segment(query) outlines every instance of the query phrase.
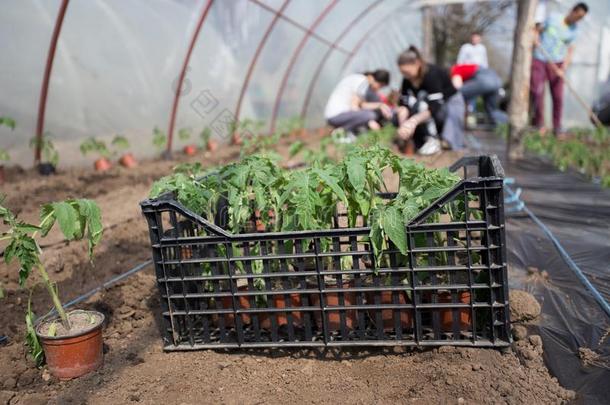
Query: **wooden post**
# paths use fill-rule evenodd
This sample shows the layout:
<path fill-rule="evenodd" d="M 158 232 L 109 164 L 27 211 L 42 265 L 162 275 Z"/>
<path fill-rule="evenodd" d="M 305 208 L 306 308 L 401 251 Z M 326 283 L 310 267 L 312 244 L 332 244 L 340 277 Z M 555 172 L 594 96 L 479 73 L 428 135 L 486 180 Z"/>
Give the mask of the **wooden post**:
<path fill-rule="evenodd" d="M 531 72 L 532 55 L 534 36 L 535 20 L 535 13 L 537 5 L 537 0 L 518 0 L 518 17 L 515 32 L 511 71 L 511 77 L 510 92 L 511 96 L 509 108 L 509 133 L 507 145 L 507 154 L 509 159 L 515 159 L 523 156 L 522 135 L 528 124 L 530 78 Z"/>

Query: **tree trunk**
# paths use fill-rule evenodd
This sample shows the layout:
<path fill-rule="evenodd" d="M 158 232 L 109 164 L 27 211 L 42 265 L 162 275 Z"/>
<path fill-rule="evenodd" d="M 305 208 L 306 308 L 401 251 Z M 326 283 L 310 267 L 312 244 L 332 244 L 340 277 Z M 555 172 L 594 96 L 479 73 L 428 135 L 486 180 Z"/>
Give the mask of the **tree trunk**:
<path fill-rule="evenodd" d="M 433 24 L 432 11 L 430 6 L 426 6 L 422 8 L 423 20 L 423 43 L 422 45 L 423 49 L 422 51 L 424 59 L 429 62 L 434 62 L 433 57 Z"/>
<path fill-rule="evenodd" d="M 509 133 L 507 147 L 507 154 L 509 159 L 515 159 L 523 156 L 522 135 L 528 124 L 529 100 L 529 93 L 535 22 L 534 20 L 537 0 L 520 0 L 518 3 L 518 18 L 515 32 L 513 53 L 511 69 L 511 79 L 510 92 L 511 96 L 509 108 Z"/>

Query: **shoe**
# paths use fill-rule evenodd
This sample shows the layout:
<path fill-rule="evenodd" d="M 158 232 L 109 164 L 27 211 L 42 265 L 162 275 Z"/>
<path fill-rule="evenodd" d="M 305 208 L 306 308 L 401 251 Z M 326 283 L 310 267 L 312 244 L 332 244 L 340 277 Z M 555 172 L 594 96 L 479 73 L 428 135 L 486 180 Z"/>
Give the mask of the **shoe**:
<path fill-rule="evenodd" d="M 441 145 L 440 140 L 434 137 L 428 137 L 426 141 L 418 151 L 418 154 L 423 155 L 432 155 L 440 152 L 441 150 Z"/>
<path fill-rule="evenodd" d="M 331 132 L 331 136 L 334 142 L 340 144 L 349 144 L 355 142 L 356 138 L 356 137 L 353 133 L 342 128 L 336 128 Z"/>

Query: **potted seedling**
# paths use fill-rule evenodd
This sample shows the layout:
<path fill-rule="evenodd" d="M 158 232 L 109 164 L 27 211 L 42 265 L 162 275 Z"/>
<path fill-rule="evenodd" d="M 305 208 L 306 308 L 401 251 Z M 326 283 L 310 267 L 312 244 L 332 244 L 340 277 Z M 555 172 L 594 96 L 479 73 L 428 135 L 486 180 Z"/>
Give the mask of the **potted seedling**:
<path fill-rule="evenodd" d="M 216 140 L 211 137 L 212 133 L 211 129 L 209 127 L 205 127 L 200 134 L 200 137 L 202 141 L 202 147 L 206 150 L 212 152 L 216 151 L 218 147 L 218 143 Z"/>
<path fill-rule="evenodd" d="M 123 152 L 119 159 L 119 164 L 126 168 L 132 168 L 137 166 L 137 162 L 135 158 L 131 152 L 124 152 L 130 148 L 129 142 L 124 136 L 120 135 L 116 135 L 112 140 L 111 144 L 114 148 L 116 152 Z"/>
<path fill-rule="evenodd" d="M 92 153 L 98 156 L 94 162 L 94 166 L 95 170 L 99 172 L 103 172 L 109 170 L 112 166 L 109 158 L 111 154 L 104 141 L 97 139 L 93 137 L 90 137 L 81 143 L 80 148 L 81 153 L 85 156 Z"/>
<path fill-rule="evenodd" d="M 243 142 L 242 137 L 239 131 L 240 127 L 240 123 L 235 120 L 233 121 L 227 125 L 227 130 L 228 128 L 230 135 L 231 133 L 231 145 L 234 145 L 241 146 Z"/>
<path fill-rule="evenodd" d="M 40 366 L 43 360 L 43 353 L 51 373 L 59 379 L 69 379 L 78 377 L 96 369 L 101 365 L 103 358 L 103 345 L 101 332 L 104 315 L 96 311 L 75 310 L 66 312 L 60 301 L 56 283 L 52 282 L 41 258 L 42 251 L 38 242 L 38 236 L 45 237 L 57 223 L 66 240 L 88 239 L 89 257 L 92 258 L 93 250 L 102 238 L 102 227 L 100 210 L 94 201 L 83 199 L 74 199 L 42 205 L 40 215 L 40 223 L 36 225 L 29 224 L 20 220 L 7 208 L 0 205 L 0 218 L 7 229 L 0 235 L 0 239 L 8 242 L 4 255 L 5 262 L 9 265 L 15 258 L 19 264 L 19 283 L 23 287 L 33 271 L 37 271 L 50 296 L 56 315 L 55 317 L 45 317 L 36 323 L 29 307 L 26 316 L 27 336 L 26 340 L 34 358 Z"/>
<path fill-rule="evenodd" d="M 56 173 L 56 169 L 59 162 L 59 154 L 54 145 L 51 139 L 52 134 L 48 132 L 39 140 L 35 137 L 30 140 L 30 147 L 33 148 L 39 147 L 42 154 L 42 161 L 38 164 L 37 168 L 40 174 L 46 176 Z"/>
<path fill-rule="evenodd" d="M 191 131 L 186 128 L 182 128 L 178 131 L 178 135 L 179 139 L 185 142 L 190 140 L 191 136 Z M 187 156 L 191 156 L 195 155 L 197 151 L 197 147 L 193 144 L 189 144 L 184 146 L 183 151 Z"/>
<path fill-rule="evenodd" d="M 152 144 L 161 156 L 166 159 L 170 159 L 170 154 L 166 150 L 167 141 L 167 137 L 164 132 L 155 126 L 153 130 Z"/>

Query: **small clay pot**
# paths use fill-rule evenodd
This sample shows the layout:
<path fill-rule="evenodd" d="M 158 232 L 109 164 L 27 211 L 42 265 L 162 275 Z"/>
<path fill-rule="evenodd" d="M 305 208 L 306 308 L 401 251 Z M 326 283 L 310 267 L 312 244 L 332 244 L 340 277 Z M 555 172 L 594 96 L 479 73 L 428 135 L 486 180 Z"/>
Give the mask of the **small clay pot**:
<path fill-rule="evenodd" d="M 415 144 L 413 140 L 409 139 L 402 144 L 400 149 L 401 153 L 402 153 L 407 156 L 413 156 L 415 153 Z"/>
<path fill-rule="evenodd" d="M 112 166 L 110 162 L 107 158 L 103 157 L 98 159 L 94 162 L 94 165 L 95 171 L 102 172 L 109 170 Z"/>
<path fill-rule="evenodd" d="M 381 310 L 383 326 L 384 331 L 391 331 L 395 329 L 394 316 L 394 309 L 385 309 Z M 399 309 L 401 329 L 408 330 L 412 329 L 412 309 Z M 384 291 L 379 292 L 380 298 L 380 304 L 385 305 L 393 304 L 392 291 Z M 403 305 L 411 303 L 411 301 L 404 291 L 397 292 L 399 304 Z M 377 293 L 373 292 L 367 293 L 367 305 L 375 305 L 375 297 Z M 369 310 L 369 316 L 375 323 L 376 319 L 376 314 L 378 310 Z"/>
<path fill-rule="evenodd" d="M 181 255 L 182 259 L 191 259 L 193 255 L 192 248 L 189 246 L 185 246 L 181 248 Z"/>
<path fill-rule="evenodd" d="M 68 313 L 68 317 L 77 313 L 88 313 L 97 317 L 97 321 L 86 328 L 68 335 L 54 337 L 43 335 L 41 332 L 44 326 L 52 322 L 59 322 L 58 318 L 40 322 L 35 329 L 43 347 L 47 364 L 52 375 L 62 380 L 67 380 L 79 377 L 95 370 L 101 366 L 103 362 L 103 348 L 102 327 L 104 320 L 104 315 L 96 311 L 82 311 L 76 310 Z"/>
<path fill-rule="evenodd" d="M 53 164 L 48 162 L 46 162 L 38 164 L 37 169 L 40 175 L 47 176 L 51 175 L 56 173 L 56 169 L 54 165 Z"/>
<path fill-rule="evenodd" d="M 261 214 L 260 210 L 256 209 L 254 211 L 256 232 L 263 232 L 267 231 L 267 225 L 262 221 Z M 269 223 L 271 223 L 272 222 L 274 217 L 274 213 L 272 209 L 268 211 Z"/>
<path fill-rule="evenodd" d="M 445 332 L 449 332 L 453 331 L 453 310 L 448 308 L 439 310 L 441 326 L 441 330 Z M 470 308 L 460 308 L 455 310 L 458 312 L 459 330 L 467 330 L 471 329 L 472 324 Z M 468 291 L 460 291 L 458 295 L 459 302 L 470 304 L 471 300 L 471 293 Z M 438 296 L 438 303 L 452 303 L 452 295 L 448 292 L 441 292 Z"/>
<path fill-rule="evenodd" d="M 192 156 L 196 154 L 197 150 L 196 146 L 192 145 L 188 145 L 183 148 L 183 152 L 188 156 Z"/>
<path fill-rule="evenodd" d="M 249 309 L 251 308 L 249 296 L 237 296 L 238 309 Z M 270 328 L 270 323 L 267 314 L 258 314 L 259 323 L 261 328 Z M 225 327 L 235 327 L 235 314 L 225 314 Z M 226 297 L 222 297 L 221 301 L 224 309 L 233 309 L 232 296 L 228 296 Z M 252 323 L 252 316 L 249 314 L 241 314 L 242 325 L 248 325 Z M 248 291 L 248 286 L 242 286 L 238 288 L 239 293 Z"/>
<path fill-rule="evenodd" d="M 137 162 L 135 158 L 132 153 L 126 153 L 120 157 L 119 162 L 120 165 L 126 168 L 133 168 L 137 166 Z"/>
<path fill-rule="evenodd" d="M 327 324 L 328 330 L 333 331 L 340 330 L 341 326 L 341 318 L 339 309 L 332 311 L 327 311 L 328 315 L 328 320 Z M 340 302 L 339 298 L 341 293 L 337 292 L 327 292 L 324 296 L 326 307 L 333 306 L 339 306 Z M 356 310 L 345 310 L 345 322 L 347 329 L 353 329 L 357 323 L 357 314 Z M 353 292 L 343 292 L 344 304 L 345 306 L 356 305 L 356 294 Z M 323 330 L 323 320 L 320 312 L 314 312 L 314 318 L 317 326 L 320 331 Z M 320 305 L 320 300 L 318 294 L 312 294 L 312 301 L 313 305 Z M 353 281 L 343 280 L 343 288 L 353 287 L 354 283 Z M 338 288 L 338 286 L 333 286 L 333 288 Z"/>
<path fill-rule="evenodd" d="M 206 150 L 212 152 L 216 151 L 218 148 L 218 141 L 217 141 L 213 139 L 209 139 L 206 144 Z"/>
<path fill-rule="evenodd" d="M 304 313 L 299 311 L 289 311 L 291 312 L 276 312 L 277 316 L 277 322 L 278 326 L 287 325 L 288 323 L 288 314 L 290 313 L 292 315 L 293 325 L 298 326 L 303 326 L 303 317 Z M 295 293 L 289 293 L 289 299 L 290 307 L 302 307 L 302 301 L 301 294 Z M 287 308 L 285 294 L 273 295 L 273 302 L 275 308 Z"/>

